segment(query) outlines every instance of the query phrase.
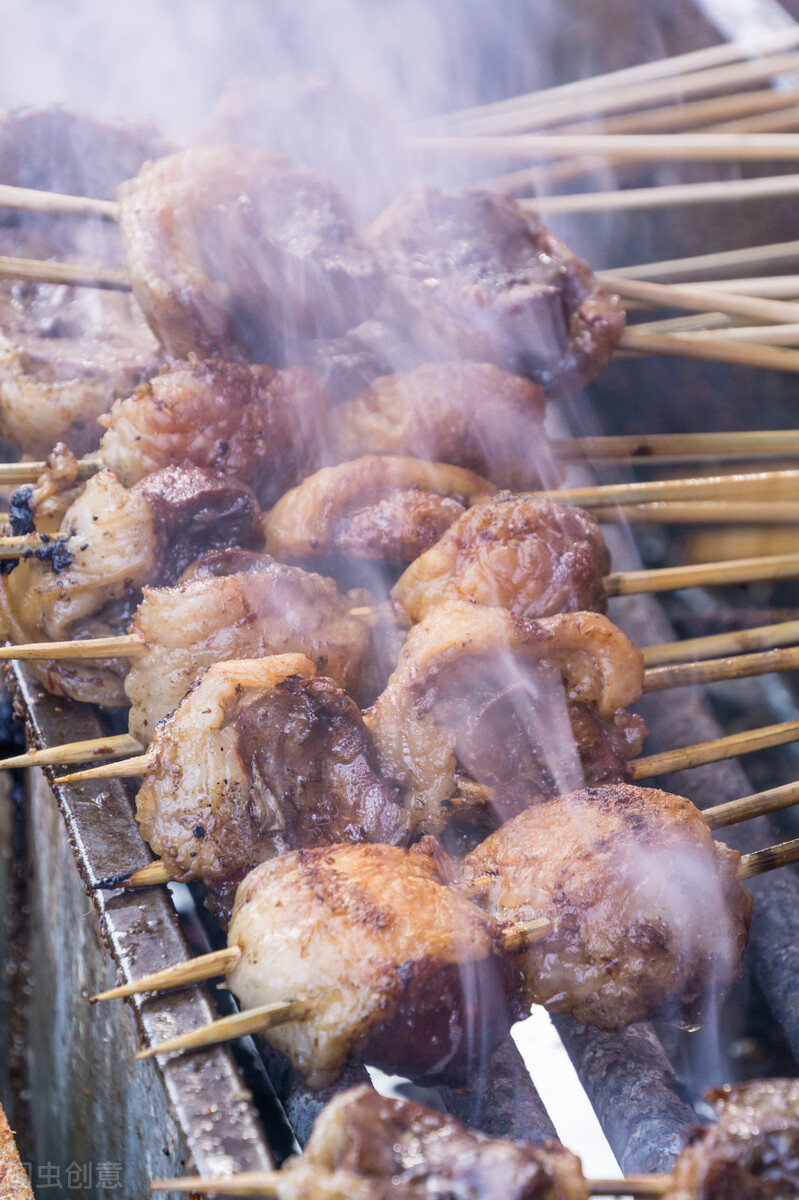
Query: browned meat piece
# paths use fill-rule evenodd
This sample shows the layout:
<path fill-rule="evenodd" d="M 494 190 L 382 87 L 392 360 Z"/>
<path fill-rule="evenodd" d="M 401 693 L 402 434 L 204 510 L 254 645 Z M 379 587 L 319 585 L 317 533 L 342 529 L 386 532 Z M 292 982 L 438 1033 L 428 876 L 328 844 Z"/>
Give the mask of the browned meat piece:
<path fill-rule="evenodd" d="M 286 155 L 333 178 L 360 212 L 369 217 L 386 205 L 398 189 L 402 149 L 398 134 L 377 97 L 367 94 L 330 72 L 305 71 L 264 79 L 240 78 L 233 81 L 219 99 L 200 138 L 210 144 L 243 144 Z"/>
<path fill-rule="evenodd" d="M 495 951 L 495 923 L 442 879 L 432 848 L 421 846 L 410 852 L 394 847 L 360 844 L 290 852 L 255 868 L 239 886 L 229 931 L 229 945 L 241 947 L 242 957 L 228 975 L 229 986 L 245 1009 L 298 996 L 308 1002 L 308 1016 L 269 1030 L 264 1036 L 303 1073 L 312 1088 L 333 1082 L 348 1060 L 363 1061 L 421 1082 L 461 1081 L 507 1037 L 509 1022 L 505 993 L 504 960 Z"/>
<path fill-rule="evenodd" d="M 658 790 L 615 784 L 556 797 L 541 807 L 524 811 L 473 849 L 463 862 L 463 881 L 470 895 L 499 921 L 512 923 L 544 916 L 552 921 L 551 933 L 516 956 L 517 992 L 523 1011 L 538 1003 L 555 1012 L 570 1012 L 579 1023 L 615 1030 L 657 1014 L 698 1022 L 710 1000 L 713 1004 L 739 976 L 753 900 L 737 879 L 738 853 L 713 839 L 703 815 L 687 800 Z"/>
<path fill-rule="evenodd" d="M 198 879 L 225 899 L 255 865 L 288 850 L 344 842 L 404 843 L 409 839 L 410 825 L 396 794 L 377 774 L 368 734 L 356 703 L 329 679 L 314 678 L 315 664 L 302 654 L 286 654 L 254 660 L 238 660 L 212 664 L 170 715 L 157 725 L 150 748 L 150 766 L 135 803 L 142 834 L 176 880 Z"/>
<path fill-rule="evenodd" d="M 279 371 L 265 365 L 240 365 L 214 360 L 202 362 L 192 357 L 189 361 L 172 362 L 151 380 L 139 386 L 130 397 L 116 402 L 110 412 L 99 420 L 107 431 L 101 442 L 102 459 L 129 486 L 152 472 L 173 465 L 207 467 L 235 477 L 252 486 L 262 503 L 268 505 L 319 465 L 318 442 L 328 400 L 314 372 L 300 367 Z"/>
<path fill-rule="evenodd" d="M 462 773 L 489 790 L 490 810 L 483 819 L 498 821 L 588 780 L 625 776 L 627 759 L 637 753 L 646 730 L 642 720 L 623 711 L 641 696 L 644 663 L 641 654 L 605 616 L 589 613 L 563 614 L 536 621 L 522 619 L 500 609 L 452 601 L 433 609 L 409 632 L 388 685 L 365 716 L 375 738 L 383 775 L 409 789 L 415 824 L 429 832 L 440 832 L 447 820 L 447 802 L 455 796 Z"/>
<path fill-rule="evenodd" d="M 44 469 L 34 484 L 21 487 L 12 496 L 9 514 L 9 529 L 12 534 L 21 535 L 36 532 L 48 534 L 57 534 L 69 507 L 75 502 L 84 486 L 85 481 L 79 478 L 79 461 L 63 443 L 57 443 L 45 460 Z"/>
<path fill-rule="evenodd" d="M 601 289 L 587 265 L 572 254 L 532 213 L 525 212 L 512 198 L 478 190 L 456 195 L 430 189 L 402 194 L 371 226 L 366 237 L 389 281 L 396 315 L 407 324 L 417 344 L 434 358 L 471 358 L 521 369 L 552 394 L 571 394 L 597 375 L 609 360 L 624 328 L 624 311 L 618 299 Z"/>
<path fill-rule="evenodd" d="M 370 314 L 382 284 L 370 255 L 356 241 L 344 201 L 331 183 L 314 171 L 253 148 L 216 146 L 187 150 L 146 165 L 135 178 L 119 187 L 120 229 L 133 289 L 154 331 L 170 354 L 183 358 L 194 350 L 201 356 L 280 363 L 296 360 L 297 341 L 342 333 Z"/>
<path fill-rule="evenodd" d="M 264 558 L 259 563 L 250 562 L 246 571 L 219 575 L 203 574 L 171 588 L 147 588 L 130 628 L 147 643 L 148 652 L 132 661 L 124 687 L 131 704 L 130 731 L 146 743 L 159 720 L 174 710 L 200 672 L 217 661 L 302 652 L 315 662 L 317 670 L 357 697 L 365 673 L 370 633 L 363 621 L 349 615 L 352 600 L 341 593 L 330 579 Z"/>
<path fill-rule="evenodd" d="M 33 457 L 44 457 L 59 440 L 79 454 L 96 447 L 101 433 L 95 420 L 117 396 L 126 394 L 157 366 L 157 345 L 130 295 L 52 285 L 5 281 L 0 282 L 0 438 Z M 0 183 L 110 199 L 117 184 L 136 172 L 145 161 L 161 151 L 151 136 L 140 131 L 118 128 L 54 108 L 0 114 Z M 111 265 L 120 258 L 119 239 L 112 222 L 76 220 L 4 209 L 0 215 L 0 254 Z"/>
<path fill-rule="evenodd" d="M 388 1099 L 367 1086 L 343 1092 L 328 1103 L 317 1118 L 310 1139 L 302 1155 L 287 1161 L 277 1183 L 279 1200 L 308 1200 L 319 1193 L 320 1172 L 332 1173 L 331 1186 L 338 1172 L 347 1172 L 363 1188 L 363 1200 L 449 1200 L 456 1195 L 484 1200 L 586 1200 L 586 1190 L 579 1159 L 553 1140 L 540 1145 L 491 1138 L 466 1128 L 451 1116 L 405 1099 Z"/>
<path fill-rule="evenodd" d="M 0 1105 L 0 1196 L 5 1200 L 35 1200 L 29 1179 L 21 1162 L 15 1143 L 13 1134 L 4 1111 Z"/>
<path fill-rule="evenodd" d="M 604 611 L 606 604 L 604 580 L 611 564 L 596 518 L 586 511 L 531 496 L 503 493 L 474 507 L 454 522 L 433 547 L 411 563 L 392 590 L 392 597 L 405 607 L 412 619 L 418 621 L 435 606 L 447 600 L 468 600 L 501 607 L 526 618 L 538 618 L 563 612 Z"/>
<path fill-rule="evenodd" d="M 329 394 L 331 405 L 336 406 L 357 396 L 378 378 L 418 365 L 419 357 L 408 344 L 399 330 L 382 321 L 368 320 L 337 338 L 317 339 L 300 348 L 301 360 L 316 371 L 322 379 Z"/>
<path fill-rule="evenodd" d="M 202 552 L 226 545 L 254 545 L 260 541 L 260 513 L 253 493 L 242 484 L 210 472 L 174 468 L 149 477 L 127 491 L 112 472 L 106 470 L 91 478 L 65 515 L 59 535 L 44 550 L 19 562 L 5 578 L 0 593 L 0 609 L 11 641 L 18 643 L 108 635 L 125 631 L 146 583 L 174 581 L 187 564 Z M 114 706 L 126 704 L 121 682 L 128 663 L 88 660 L 30 664 L 48 690 L 80 700 Z"/>
<path fill-rule="evenodd" d="M 465 510 L 466 506 L 493 493 L 493 486 L 473 472 L 441 463 L 431 463 L 414 458 L 372 455 L 318 471 L 281 497 L 265 519 L 266 550 L 279 557 L 349 556 L 405 564 L 432 545 Z"/>
<path fill-rule="evenodd" d="M 427 364 L 403 373 L 380 378 L 358 396 L 335 409 L 331 416 L 331 453 L 338 462 L 369 454 L 408 455 L 458 465 L 477 472 L 498 486 L 517 490 L 555 484 L 560 476 L 552 460 L 542 426 L 545 404 L 544 394 L 534 384 L 488 363 Z"/>
<path fill-rule="evenodd" d="M 716 1124 L 694 1130 L 687 1146 L 676 1161 L 667 1193 L 668 1200 L 779 1200 L 799 1196 L 799 1081 L 795 1079 L 766 1079 L 719 1087 L 705 1094 L 716 1111 Z"/>

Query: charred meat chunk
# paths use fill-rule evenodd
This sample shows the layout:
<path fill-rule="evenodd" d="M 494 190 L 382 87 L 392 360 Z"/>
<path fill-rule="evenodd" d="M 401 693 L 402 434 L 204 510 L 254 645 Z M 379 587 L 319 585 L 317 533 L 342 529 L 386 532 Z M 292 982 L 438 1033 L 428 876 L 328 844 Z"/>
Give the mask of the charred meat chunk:
<path fill-rule="evenodd" d="M 753 900 L 737 878 L 739 854 L 713 838 L 704 817 L 688 800 L 660 791 L 621 783 L 552 798 L 543 806 L 522 812 L 472 850 L 463 863 L 463 882 L 471 896 L 502 924 L 546 917 L 553 923 L 546 937 L 516 954 L 517 994 L 523 1011 L 541 1003 L 553 1012 L 570 1012 L 578 1022 L 614 1031 L 658 1014 L 695 1024 L 739 976 Z"/>
<path fill-rule="evenodd" d="M 210 468 L 248 483 L 266 506 L 319 465 L 318 442 L 327 407 L 325 391 L 312 371 L 300 367 L 279 371 L 265 365 L 232 364 L 218 360 L 200 361 L 193 357 L 186 361 L 172 363 L 126 398 L 116 402 L 110 412 L 99 420 L 106 430 L 100 447 L 103 460 L 128 487 L 148 474 L 170 466 Z"/>
<path fill-rule="evenodd" d="M 443 881 L 433 851 L 424 844 L 411 852 L 395 847 L 359 844 L 293 851 L 254 868 L 238 889 L 229 931 L 229 945 L 241 947 L 241 958 L 228 975 L 228 984 L 245 1009 L 296 996 L 308 1002 L 307 1016 L 267 1031 L 264 1036 L 317 1088 L 333 1081 L 349 1060 L 362 1061 L 422 1082 L 463 1081 L 506 1037 L 509 1030 L 503 960 L 496 952 L 494 924 L 480 909 Z"/>
<path fill-rule="evenodd" d="M 624 311 L 618 299 L 603 290 L 585 263 L 575 257 L 536 217 L 507 196 L 481 191 L 451 194 L 431 189 L 403 193 L 369 228 L 366 239 L 390 281 L 390 294 L 397 319 L 405 321 L 416 343 L 435 359 L 464 358 L 496 363 L 527 374 L 551 394 L 572 394 L 595 377 L 608 362 L 624 328 Z"/>
<path fill-rule="evenodd" d="M 538 386 L 488 363 L 450 362 L 427 364 L 405 372 L 378 378 L 364 392 L 332 411 L 330 426 L 331 455 L 339 462 L 363 455 L 409 455 L 464 467 L 484 476 L 497 486 L 517 490 L 554 484 L 560 477 L 542 430 L 546 398 Z"/>
<path fill-rule="evenodd" d="M 391 595 L 418 621 L 436 605 L 449 600 L 465 600 L 502 607 L 524 618 L 538 618 L 564 612 L 604 611 L 606 604 L 604 580 L 610 566 L 610 557 L 595 518 L 587 511 L 531 495 L 502 493 L 474 507 L 452 524 L 436 543 L 409 566 L 394 587 Z"/>
<path fill-rule="evenodd" d="M 381 288 L 381 276 L 369 253 L 357 243 L 343 197 L 323 175 L 257 149 L 241 146 L 208 146 L 183 151 L 146 165 L 137 176 L 119 188 L 120 230 L 133 290 L 159 340 L 174 357 L 186 357 L 192 350 L 202 357 L 220 356 L 241 361 L 255 360 L 276 365 L 296 360 L 298 342 L 342 333 L 369 316 Z"/>

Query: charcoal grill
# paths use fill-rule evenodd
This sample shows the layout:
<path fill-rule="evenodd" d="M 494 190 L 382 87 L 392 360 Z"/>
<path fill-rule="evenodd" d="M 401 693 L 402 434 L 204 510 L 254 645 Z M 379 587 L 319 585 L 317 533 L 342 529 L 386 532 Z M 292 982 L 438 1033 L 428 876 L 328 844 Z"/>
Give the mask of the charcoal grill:
<path fill-rule="evenodd" d="M 191 1171 L 215 1175 L 269 1168 L 306 1139 L 315 1114 L 335 1090 L 367 1078 L 363 1068 L 354 1068 L 333 1088 L 310 1093 L 293 1070 L 265 1046 L 219 1047 L 164 1062 L 133 1063 L 136 1049 L 208 1021 L 226 997 L 209 987 L 90 1010 L 87 997 L 115 983 L 160 969 L 219 936 L 211 925 L 183 922 L 162 888 L 131 894 L 94 890 L 123 864 L 142 864 L 147 856 L 125 785 L 117 781 L 54 787 L 52 770 L 27 773 L 22 804 L 0 792 L 0 829 L 14 827 L 14 853 L 0 862 L 0 889 L 16 928 L 0 927 L 0 960 L 6 983 L 0 1014 L 6 1072 L 0 1071 L 0 1100 L 9 1075 L 25 1089 L 11 1113 L 23 1133 L 23 1155 L 34 1167 L 53 1163 L 63 1184 L 70 1163 L 94 1167 L 94 1181 L 74 1190 L 96 1193 L 99 1165 L 116 1166 L 126 1194 L 146 1194 L 149 1178 Z M 638 1025 L 616 1036 L 581 1027 L 568 1017 L 555 1023 L 620 1164 L 626 1172 L 667 1171 L 697 1113 L 672 1064 L 682 1050 L 671 1038 L 667 1050 L 652 1025 Z M 779 1037 L 781 1074 L 799 1073 L 799 875 L 790 869 L 750 881 L 756 908 L 746 960 Z M 468 1089 L 440 1089 L 441 1103 L 467 1123 L 493 1134 L 542 1139 L 555 1130 L 514 1046 L 507 1042 Z M 584 44 L 585 74 L 718 41 L 704 4 L 664 0 L 651 6 L 660 41 L 611 39 Z M 97 710 L 48 696 L 23 664 L 8 671 L 9 688 L 31 745 L 41 747 L 106 733 Z M 672 693 L 651 693 L 640 706 L 651 730 L 647 753 L 719 736 L 723 731 L 705 695 L 687 688 L 676 702 Z M 705 807 L 754 791 L 741 764 L 730 761 L 667 777 L 663 785 Z M 662 605 L 647 596 L 613 600 L 610 614 L 638 645 L 667 641 L 675 636 Z M 609 432 L 631 428 L 642 417 L 623 366 L 614 366 L 594 389 Z M 742 852 L 780 841 L 785 830 L 763 818 L 725 832 L 726 841 Z M 657 235 L 659 256 L 691 252 L 679 228 L 666 232 L 655 218 L 643 237 L 636 229 L 637 255 Z M 646 395 L 662 392 L 654 417 L 661 418 L 669 398 L 657 363 L 636 364 L 633 376 Z M 638 565 L 621 530 L 607 535 L 617 570 Z M 774 412 L 784 400 L 785 380 L 768 377 L 764 391 Z M 752 422 L 739 390 L 731 393 L 730 421 Z M 591 5 L 573 0 L 574 32 L 586 31 Z M 610 8 L 622 28 L 636 5 L 620 0 Z M 713 367 L 710 386 L 716 398 L 731 372 Z M 554 46 L 553 59 L 565 77 L 567 41 Z M 760 687 L 760 704 L 775 706 L 767 687 Z M 672 410 L 675 423 L 687 427 L 686 412 Z M 697 367 L 680 366 L 680 381 Z M 786 719 L 776 710 L 763 721 Z"/>

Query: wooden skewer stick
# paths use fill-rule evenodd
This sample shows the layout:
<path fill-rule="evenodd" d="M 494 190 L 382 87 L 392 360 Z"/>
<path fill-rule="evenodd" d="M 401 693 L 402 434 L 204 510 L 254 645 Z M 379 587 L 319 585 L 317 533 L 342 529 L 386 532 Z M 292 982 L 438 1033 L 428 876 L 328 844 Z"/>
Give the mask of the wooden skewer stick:
<path fill-rule="evenodd" d="M 729 735 L 714 740 L 674 749 L 650 756 L 639 758 L 630 763 L 632 781 L 637 781 L 716 762 L 785 744 L 799 740 L 799 719 Z"/>
<path fill-rule="evenodd" d="M 443 119 L 454 124 L 475 116 L 513 111 L 529 105 L 547 105 L 566 96 L 580 95 L 593 97 L 599 92 L 640 83 L 655 79 L 663 79 L 756 56 L 780 52 L 795 46 L 799 40 L 799 34 L 792 28 L 754 40 L 729 42 L 588 77 L 457 111 Z M 431 125 L 439 124 L 443 118 L 438 117 L 425 123 Z"/>
<path fill-rule="evenodd" d="M 657 465 L 688 461 L 703 461 L 769 458 L 785 459 L 799 453 L 799 430 L 761 430 L 744 432 L 600 436 L 553 439 L 549 443 L 554 456 L 563 462 L 610 461 L 632 462 L 642 465 Z"/>
<path fill-rule="evenodd" d="M 799 803 L 799 782 L 792 782 L 753 795 L 728 802 L 703 810 L 702 815 L 713 830 L 731 825 L 787 808 Z"/>
<path fill-rule="evenodd" d="M 699 501 L 657 502 L 639 505 L 629 505 L 622 508 L 594 509 L 594 514 L 599 522 L 690 525 L 753 525 L 770 526 L 799 525 L 799 501 Z"/>
<path fill-rule="evenodd" d="M 136 1055 L 137 1060 L 147 1059 L 160 1054 L 197 1049 L 265 1031 L 280 1024 L 304 1019 L 311 1013 L 311 1006 L 306 1002 L 299 1000 L 288 1000 L 268 1004 L 213 1021 L 202 1027 L 140 1051 Z"/>
<path fill-rule="evenodd" d="M 53 781 L 58 785 L 63 785 L 93 780 L 115 778 L 133 778 L 146 775 L 154 760 L 152 753 L 145 753 L 133 758 L 128 758 L 123 761 L 104 764 L 58 777 Z"/>
<path fill-rule="evenodd" d="M 0 646 L 0 661 L 17 660 L 86 659 L 116 657 L 137 657 L 147 652 L 148 646 L 136 633 L 118 636 L 47 642 Z"/>
<path fill-rule="evenodd" d="M 244 1195 L 264 1197 L 276 1197 L 280 1181 L 281 1171 L 239 1173 L 226 1178 L 218 1177 L 189 1176 L 172 1179 L 153 1180 L 150 1184 L 151 1191 L 176 1191 L 203 1194 L 217 1192 L 223 1195 Z M 619 1196 L 630 1195 L 654 1199 L 666 1193 L 671 1180 L 671 1175 L 640 1175 L 628 1176 L 623 1179 L 585 1179 L 587 1194 Z M 357 1194 L 357 1188 L 363 1177 L 352 1174 L 351 1194 Z M 336 1179 L 339 1185 L 349 1173 L 337 1168 Z"/>
<path fill-rule="evenodd" d="M 670 77 L 649 80 L 638 84 L 608 89 L 591 95 L 589 99 L 580 94 L 552 100 L 544 106 L 538 103 L 531 105 L 520 104 L 516 109 L 500 113 L 477 114 L 453 123 L 457 132 L 466 135 L 511 135 L 530 128 L 543 128 L 584 116 L 588 112 L 591 116 L 642 108 L 668 98 L 679 99 L 715 92 L 741 90 L 740 84 L 756 82 L 799 68 L 799 56 L 790 52 L 684 74 L 677 79 Z M 589 148 L 579 153 L 593 153 Z"/>
<path fill-rule="evenodd" d="M 603 1195 L 620 1196 L 631 1195 L 641 1197 L 653 1198 L 662 1196 L 668 1191 L 672 1181 L 671 1174 L 653 1174 L 651 1175 L 636 1175 L 626 1176 L 621 1179 L 593 1179 L 585 1181 L 588 1193 L 592 1195 Z"/>
<path fill-rule="evenodd" d="M 758 345 L 792 347 L 799 346 L 799 323 L 785 323 L 776 325 L 746 326 L 731 326 L 709 330 L 686 330 L 680 335 L 701 345 L 708 341 L 715 343 L 741 343 L 747 346 Z M 640 330 L 633 328 L 638 336 L 640 336 Z"/>
<path fill-rule="evenodd" d="M 799 619 L 720 634 L 650 646 L 642 649 L 645 666 L 651 667 L 674 662 L 691 662 L 719 657 L 723 655 L 771 648 L 783 645 L 799 644 Z"/>
<path fill-rule="evenodd" d="M 22 768 L 83 762 L 105 757 L 127 756 L 142 750 L 141 742 L 130 734 L 123 734 L 104 738 L 74 742 L 48 748 L 35 750 L 0 761 L 0 769 Z"/>
<path fill-rule="evenodd" d="M 745 879 L 799 862 L 799 837 L 752 853 L 742 855 L 738 871 L 738 878 Z"/>
<path fill-rule="evenodd" d="M 603 272 L 597 276 L 603 284 L 623 297 L 641 301 L 652 305 L 686 310 L 693 312 L 719 312 L 769 323 L 795 323 L 799 318 L 799 304 L 781 300 L 774 300 L 719 291 L 683 284 L 666 284 L 640 280 L 633 280 Z"/>
<path fill-rule="evenodd" d="M 725 561 L 714 563 L 691 564 L 684 566 L 615 573 L 605 577 L 605 586 L 608 596 L 614 596 L 678 590 L 685 588 L 726 585 L 799 578 L 799 554 L 782 554 Z"/>
<path fill-rule="evenodd" d="M 7 185 L 0 185 L 0 207 L 59 215 L 96 216 L 109 220 L 117 221 L 119 217 L 119 208 L 117 202 L 56 193 L 47 191 Z"/>
<path fill-rule="evenodd" d="M 533 133 L 507 136 L 453 135 L 432 135 L 405 138 L 405 148 L 413 153 L 474 158 L 569 158 L 582 155 L 601 157 L 611 156 L 625 162 L 670 161 L 793 161 L 799 159 L 799 136 L 792 134 L 716 134 L 692 133 L 666 134 L 594 134 L 568 135 Z M 799 67 L 799 54 L 793 63 Z"/>
<path fill-rule="evenodd" d="M 20 558 L 29 553 L 45 550 L 52 546 L 60 540 L 57 536 L 33 534 L 20 535 L 0 536 L 0 559 Z"/>
<path fill-rule="evenodd" d="M 126 870 L 92 884 L 92 890 L 131 889 L 137 890 L 153 886 L 163 886 L 172 881 L 172 877 L 165 863 L 160 859 L 156 859 L 141 867 L 130 871 Z"/>
<path fill-rule="evenodd" d="M 799 645 L 783 649 L 771 649 L 759 652 L 697 662 L 685 662 L 647 668 L 644 674 L 644 693 L 690 684 L 704 684 L 726 680 L 739 679 L 776 672 L 799 669 Z"/>
<path fill-rule="evenodd" d="M 614 268 L 610 273 L 618 277 L 649 279 L 665 279 L 677 276 L 703 275 L 728 270 L 738 270 L 743 267 L 762 268 L 769 266 L 783 267 L 789 262 L 799 260 L 799 239 L 732 250 Z"/>
<path fill-rule="evenodd" d="M 126 997 L 150 991 L 170 991 L 226 974 L 239 962 L 242 952 L 238 946 L 231 946 L 187 960 L 131 982 L 116 986 L 90 998 L 91 1003 Z"/>
<path fill-rule="evenodd" d="M 0 487 L 35 482 L 47 467 L 47 463 L 43 461 L 28 461 L 25 460 L 13 463 L 0 463 Z M 78 461 L 77 478 L 82 479 L 88 478 L 103 467 L 99 455 L 89 455 Z"/>
<path fill-rule="evenodd" d="M 746 179 L 666 185 L 611 191 L 564 194 L 526 198 L 520 201 L 521 206 L 536 212 L 586 213 L 716 203 L 728 203 L 793 196 L 799 193 L 799 175 L 793 174 Z"/>
<path fill-rule="evenodd" d="M 655 334 L 639 333 L 633 328 L 628 328 L 623 333 L 618 346 L 623 351 L 632 351 L 649 354 L 682 357 L 792 373 L 799 373 L 799 351 L 787 347 L 728 342 L 708 336 L 702 339 L 676 334 Z"/>
<path fill-rule="evenodd" d="M 131 284 L 126 271 L 112 268 L 56 261 L 0 256 L 0 278 L 60 285 L 85 286 L 106 290 L 123 291 L 131 291 Z"/>
<path fill-rule="evenodd" d="M 770 498 L 783 498 L 783 492 L 799 494 L 799 468 L 781 470 L 735 473 L 679 479 L 591 486 L 563 489 L 553 492 L 532 493 L 541 498 L 555 499 L 560 503 L 571 503 L 583 508 L 601 508 L 613 505 L 637 504 L 671 500 Z"/>

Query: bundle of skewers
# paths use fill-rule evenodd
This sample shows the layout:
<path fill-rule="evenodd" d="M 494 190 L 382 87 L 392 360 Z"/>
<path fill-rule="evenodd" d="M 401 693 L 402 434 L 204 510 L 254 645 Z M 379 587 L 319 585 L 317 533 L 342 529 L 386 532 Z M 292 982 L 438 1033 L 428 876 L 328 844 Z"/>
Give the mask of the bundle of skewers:
<path fill-rule="evenodd" d="M 646 725 L 630 708 L 648 691 L 798 668 L 796 621 L 690 642 L 637 647 L 605 614 L 609 597 L 799 577 L 799 553 L 636 571 L 613 571 L 600 524 L 616 520 L 726 522 L 759 508 L 761 519 L 791 521 L 799 509 L 799 469 L 785 467 L 597 486 L 563 487 L 567 465 L 586 461 L 670 463 L 792 458 L 795 434 L 556 439 L 544 433 L 547 403 L 579 391 L 623 348 L 757 362 L 795 369 L 792 277 L 746 287 L 640 282 L 632 270 L 596 277 L 505 185 L 454 193 L 431 189 L 403 193 L 358 231 L 338 186 L 312 166 L 297 165 L 226 128 L 227 141 L 174 152 L 126 143 L 116 197 L 5 185 L 0 200 L 19 222 L 2 228 L 7 248 L 42 247 L 0 260 L 4 298 L 19 320 L 0 365 L 0 436 L 23 457 L 0 468 L 9 491 L 0 598 L 4 659 L 24 662 L 52 695 L 128 711 L 128 734 L 41 749 L 5 761 L 4 767 L 81 765 L 55 783 L 137 779 L 136 816 L 154 862 L 120 864 L 105 888 L 197 883 L 227 932 L 227 947 L 107 991 L 99 1000 L 224 978 L 241 1011 L 142 1050 L 147 1058 L 259 1033 L 315 1087 L 335 1081 L 350 1062 L 368 1063 L 428 1084 L 460 1085 L 475 1074 L 534 1003 L 609 1032 L 657 1016 L 694 1026 L 740 974 L 752 906 L 745 880 L 799 860 L 799 839 L 742 856 L 711 835 L 719 828 L 797 803 L 797 783 L 700 811 L 686 798 L 636 784 L 668 773 L 799 740 L 797 720 L 643 757 Z M 537 132 L 573 118 L 568 94 L 513 109 L 452 119 L 453 132 L 410 138 L 407 150 L 562 158 L 577 172 L 586 154 L 798 158 L 793 135 L 656 135 Z M 440 1173 L 439 1140 L 530 1174 L 537 1186 L 584 1195 L 585 1183 L 564 1151 L 490 1146 L 452 1123 L 361 1094 L 336 1101 L 301 1161 L 271 1180 L 243 1182 L 264 1194 L 385 1195 L 344 1145 L 334 1162 L 324 1158 L 336 1121 L 425 1129 Z M 700 313 L 714 337 L 693 326 L 626 330 L 623 301 Z M 607 88 L 609 114 L 665 96 L 640 73 Z M 62 372 L 52 322 L 79 324 L 86 295 L 113 332 L 86 323 Z M 716 88 L 727 48 L 677 67 L 698 95 Z M 785 69 L 786 36 L 758 61 L 727 69 L 727 87 Z M 102 262 L 76 262 L 76 217 L 102 250 Z M 713 127 L 723 105 L 706 101 L 688 120 Z M 736 113 L 769 113 L 765 98 L 751 93 Z M 659 278 L 693 267 L 656 264 Z M 646 1194 L 679 1191 L 676 1177 Z"/>

